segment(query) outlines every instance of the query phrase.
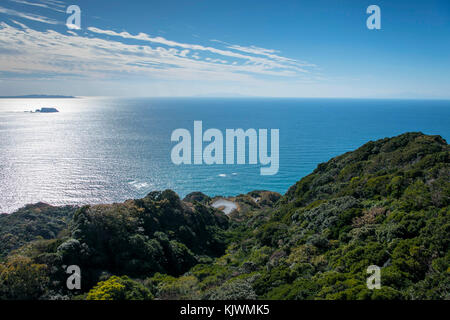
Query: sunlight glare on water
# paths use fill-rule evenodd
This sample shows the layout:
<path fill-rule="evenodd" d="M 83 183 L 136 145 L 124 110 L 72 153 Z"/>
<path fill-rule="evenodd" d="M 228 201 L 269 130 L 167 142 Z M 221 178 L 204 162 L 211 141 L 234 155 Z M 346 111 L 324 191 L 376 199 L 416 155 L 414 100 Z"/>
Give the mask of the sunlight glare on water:
<path fill-rule="evenodd" d="M 334 99 L 165 99 L 161 98 L 140 99 L 81 98 L 77 99 L 0 99 L 0 212 L 10 212 L 26 204 L 41 201 L 56 205 L 71 204 L 86 204 L 120 202 L 130 198 L 142 197 L 152 190 L 172 189 L 182 196 L 194 191 L 201 191 L 209 195 L 235 195 L 257 189 L 265 189 L 283 193 L 300 178 L 310 173 L 319 163 L 356 148 L 368 141 L 395 135 L 409 131 L 421 131 L 428 134 L 440 134 L 447 140 L 450 136 L 448 121 L 450 117 L 450 101 L 425 101 Z M 259 165 L 174 166 L 169 153 L 174 145 L 170 140 L 171 132 L 178 128 L 193 129 L 193 120 L 202 120 L 204 129 L 217 128 L 224 132 L 228 128 L 280 129 L 280 170 L 276 176 L 260 176 Z M 56 107 L 60 113 L 33 113 L 25 112 L 44 107 Z"/>

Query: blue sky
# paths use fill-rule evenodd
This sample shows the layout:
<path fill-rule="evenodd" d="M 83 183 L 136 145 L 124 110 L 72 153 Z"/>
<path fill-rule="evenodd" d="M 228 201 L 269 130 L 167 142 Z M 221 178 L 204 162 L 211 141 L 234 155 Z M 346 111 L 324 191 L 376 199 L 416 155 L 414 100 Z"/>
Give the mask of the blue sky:
<path fill-rule="evenodd" d="M 83 0 L 1 0 L 0 5 L 0 95 L 16 95 L 36 93 L 94 96 L 245 96 L 389 98 L 450 98 L 450 0 L 417 1 L 397 0 L 273 1 L 255 0 L 225 1 L 199 0 L 129 1 Z M 381 30 L 369 30 L 366 26 L 366 8 L 373 3 L 381 8 Z M 69 5 L 78 5 L 81 9 L 81 30 L 69 30 L 65 25 L 68 15 L 65 11 Z"/>

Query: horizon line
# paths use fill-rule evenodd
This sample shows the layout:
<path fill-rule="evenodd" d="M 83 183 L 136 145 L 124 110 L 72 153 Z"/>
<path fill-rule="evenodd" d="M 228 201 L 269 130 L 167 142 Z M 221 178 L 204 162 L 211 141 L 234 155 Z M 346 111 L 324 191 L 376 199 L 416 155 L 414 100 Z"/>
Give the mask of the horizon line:
<path fill-rule="evenodd" d="M 342 99 L 351 100 L 349 99 L 358 100 L 433 100 L 450 101 L 450 97 L 342 97 L 326 96 L 322 97 L 312 96 L 270 96 L 232 95 L 202 95 L 158 96 L 122 96 L 90 95 L 77 95 L 49 94 L 23 94 L 25 95 L 4 96 L 0 96 L 0 99 L 26 99 L 24 98 L 33 99 L 72 99 L 95 98 L 125 98 L 123 99 L 132 98 L 172 98 L 176 99 L 181 98 L 210 99 L 210 98 L 233 99 Z"/>

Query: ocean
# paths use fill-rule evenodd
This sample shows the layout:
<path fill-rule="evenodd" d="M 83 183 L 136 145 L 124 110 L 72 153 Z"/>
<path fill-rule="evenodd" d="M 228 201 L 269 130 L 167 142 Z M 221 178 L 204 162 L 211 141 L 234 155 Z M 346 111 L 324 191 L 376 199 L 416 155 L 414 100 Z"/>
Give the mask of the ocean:
<path fill-rule="evenodd" d="M 448 141 L 450 137 L 450 101 L 426 100 L 301 99 L 251 98 L 78 98 L 74 99 L 0 99 L 0 212 L 9 213 L 29 203 L 44 202 L 54 205 L 112 203 L 145 196 L 149 191 L 171 189 L 183 197 L 194 190 L 212 196 L 218 195 L 227 196 L 263 189 L 283 193 L 298 180 L 312 172 L 318 164 L 338 155 L 357 148 L 366 142 L 411 131 L 440 135 Z M 215 127 L 225 133 L 225 129 L 279 129 L 279 172 L 269 177 L 260 175 L 260 165 L 176 165 L 172 163 L 170 153 L 176 142 L 171 142 L 171 133 L 177 128 L 186 128 L 192 132 L 194 120 L 202 121 L 204 130 Z M 25 112 L 44 107 L 56 107 L 60 113 L 33 113 Z"/>

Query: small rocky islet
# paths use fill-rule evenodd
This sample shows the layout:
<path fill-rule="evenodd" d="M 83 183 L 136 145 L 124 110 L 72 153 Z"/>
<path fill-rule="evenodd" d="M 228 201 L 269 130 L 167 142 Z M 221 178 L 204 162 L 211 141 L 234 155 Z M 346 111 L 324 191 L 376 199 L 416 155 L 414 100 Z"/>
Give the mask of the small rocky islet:
<path fill-rule="evenodd" d="M 60 112 L 55 108 L 53 107 L 44 107 L 46 108 L 37 109 L 36 108 L 35 113 L 56 113 Z"/>

